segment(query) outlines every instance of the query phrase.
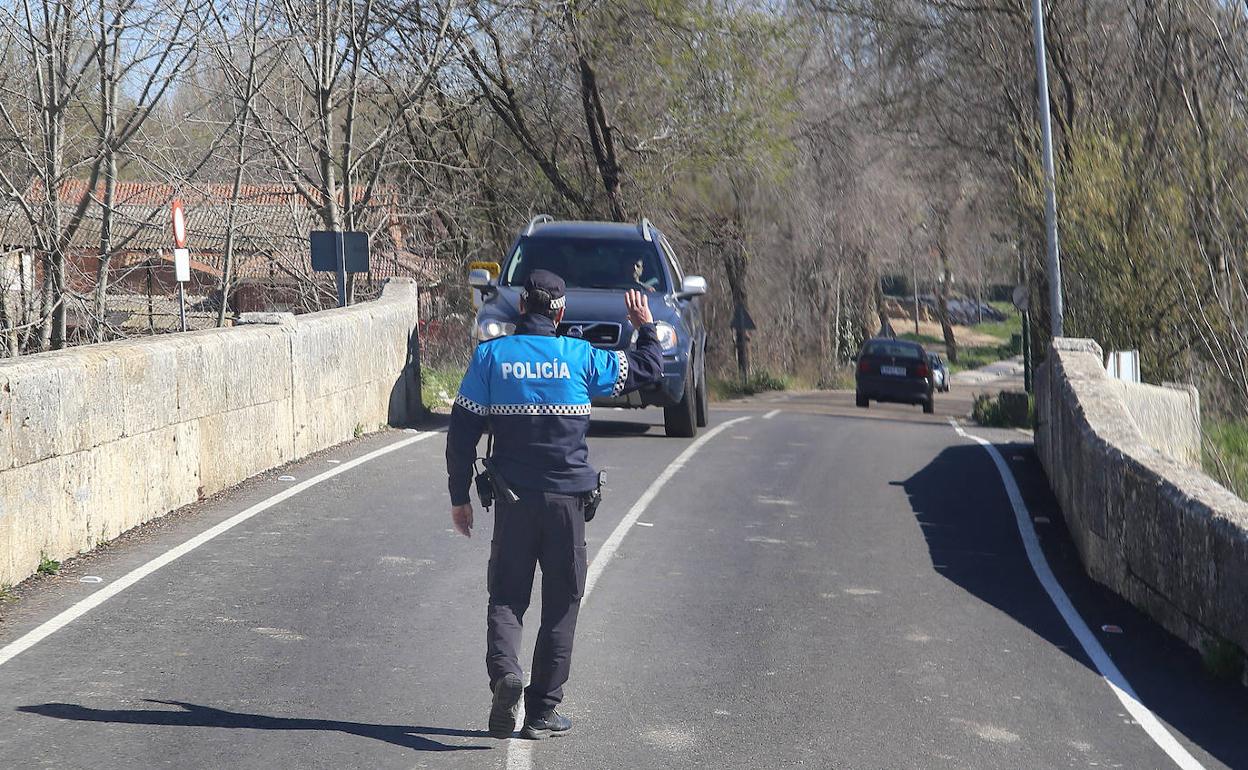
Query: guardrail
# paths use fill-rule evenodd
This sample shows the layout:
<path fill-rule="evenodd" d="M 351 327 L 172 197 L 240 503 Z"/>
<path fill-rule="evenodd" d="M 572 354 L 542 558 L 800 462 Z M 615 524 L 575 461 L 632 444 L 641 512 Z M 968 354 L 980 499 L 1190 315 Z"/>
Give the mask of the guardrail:
<path fill-rule="evenodd" d="M 233 485 L 251 476 L 384 426 L 410 424 L 422 416 L 416 347 L 418 312 L 416 284 L 409 279 L 393 279 L 377 301 L 305 315 L 265 314 L 246 325 L 78 347 L 0 362 L 0 585 L 16 583 L 34 573 L 43 557 L 60 560 L 91 549 L 133 527 Z"/>
<path fill-rule="evenodd" d="M 1090 340 L 1056 339 L 1037 377 L 1037 450 L 1089 576 L 1114 590 L 1194 647 L 1205 650 L 1211 642 L 1232 642 L 1242 650 L 1248 649 L 1248 504 L 1201 472 L 1199 402 L 1194 388 L 1131 384 L 1108 378 L 1100 347 Z"/>

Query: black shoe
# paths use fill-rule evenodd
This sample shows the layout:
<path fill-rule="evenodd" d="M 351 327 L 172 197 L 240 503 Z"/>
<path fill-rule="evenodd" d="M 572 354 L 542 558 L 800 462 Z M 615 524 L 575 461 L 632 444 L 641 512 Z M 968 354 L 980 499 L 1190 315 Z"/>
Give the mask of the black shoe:
<path fill-rule="evenodd" d="M 572 724 L 570 719 L 552 709 L 536 717 L 528 716 L 521 732 L 521 737 L 534 740 L 538 740 L 548 736 L 562 736 L 571 730 Z"/>
<path fill-rule="evenodd" d="M 523 691 L 523 685 L 519 676 L 510 673 L 505 675 L 495 683 L 494 692 L 488 723 L 489 735 L 496 738 L 510 738 L 515 730 L 520 701 Z"/>

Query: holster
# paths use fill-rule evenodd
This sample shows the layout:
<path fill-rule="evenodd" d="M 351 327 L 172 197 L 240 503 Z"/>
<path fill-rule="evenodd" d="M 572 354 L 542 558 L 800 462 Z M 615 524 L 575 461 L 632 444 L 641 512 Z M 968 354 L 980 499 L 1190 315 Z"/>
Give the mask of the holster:
<path fill-rule="evenodd" d="M 519 497 L 495 466 L 491 457 L 486 457 L 481 461 L 484 468 L 483 475 L 488 479 L 496 496 L 506 500 L 510 503 L 515 503 L 519 502 Z"/>
<path fill-rule="evenodd" d="M 605 472 L 599 472 L 598 477 L 597 485 L 594 489 L 587 492 L 582 497 L 584 508 L 584 518 L 587 523 L 595 517 L 598 508 L 602 501 L 605 484 Z"/>
<path fill-rule="evenodd" d="M 474 482 L 477 494 L 483 509 L 488 510 L 493 506 L 495 498 L 495 493 L 494 486 L 489 476 L 488 471 L 483 471 L 475 476 Z"/>

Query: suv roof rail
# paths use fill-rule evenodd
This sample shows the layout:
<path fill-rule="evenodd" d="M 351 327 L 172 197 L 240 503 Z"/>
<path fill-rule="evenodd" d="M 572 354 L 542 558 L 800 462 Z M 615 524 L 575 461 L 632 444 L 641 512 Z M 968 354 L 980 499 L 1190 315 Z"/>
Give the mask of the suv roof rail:
<path fill-rule="evenodd" d="M 651 230 L 651 224 L 647 217 L 642 217 L 638 225 L 638 228 L 642 236 L 645 241 L 653 241 L 653 236 Z"/>
<path fill-rule="evenodd" d="M 531 219 L 525 232 L 525 235 L 532 235 L 538 225 L 549 222 L 555 221 L 554 217 L 548 214 L 538 214 Z"/>

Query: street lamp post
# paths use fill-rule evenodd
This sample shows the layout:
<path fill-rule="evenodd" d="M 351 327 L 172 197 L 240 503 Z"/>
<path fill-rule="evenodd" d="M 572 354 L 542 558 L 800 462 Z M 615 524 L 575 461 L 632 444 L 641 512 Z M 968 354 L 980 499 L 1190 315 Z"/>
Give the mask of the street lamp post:
<path fill-rule="evenodd" d="M 1042 132 L 1042 157 L 1045 188 L 1045 206 L 1047 253 L 1047 269 L 1049 285 L 1051 332 L 1053 337 L 1063 336 L 1063 308 L 1061 270 L 1056 215 L 1055 176 L 1052 143 L 1042 0 L 1033 0 L 1033 26 L 1038 88 L 1038 106 Z"/>

